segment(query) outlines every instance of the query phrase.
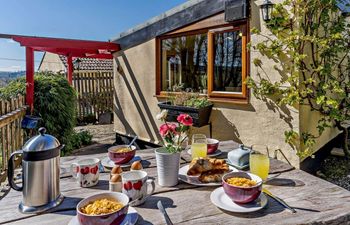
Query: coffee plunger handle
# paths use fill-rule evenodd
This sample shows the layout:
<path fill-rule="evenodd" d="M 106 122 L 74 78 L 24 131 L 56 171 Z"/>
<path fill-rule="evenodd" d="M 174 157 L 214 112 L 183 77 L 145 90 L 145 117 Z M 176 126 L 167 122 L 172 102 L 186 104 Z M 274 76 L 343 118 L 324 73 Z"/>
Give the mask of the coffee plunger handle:
<path fill-rule="evenodd" d="M 46 128 L 44 127 L 42 127 L 38 129 L 38 132 L 42 135 L 44 135 L 46 132 Z"/>
<path fill-rule="evenodd" d="M 16 155 L 19 155 L 23 153 L 21 150 L 19 151 L 13 152 L 10 157 L 8 164 L 8 179 L 10 187 L 17 191 L 21 191 L 23 190 L 23 186 L 21 187 L 17 186 L 14 181 L 13 179 L 14 177 L 14 159 Z M 23 183 L 23 178 L 22 181 Z"/>

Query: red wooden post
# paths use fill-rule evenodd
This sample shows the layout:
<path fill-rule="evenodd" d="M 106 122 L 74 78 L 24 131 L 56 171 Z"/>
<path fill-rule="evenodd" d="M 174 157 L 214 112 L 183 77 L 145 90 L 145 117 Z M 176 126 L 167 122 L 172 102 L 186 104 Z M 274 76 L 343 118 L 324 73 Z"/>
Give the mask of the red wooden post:
<path fill-rule="evenodd" d="M 72 85 L 72 77 L 74 68 L 73 67 L 72 56 L 68 56 L 67 59 L 67 79 L 70 85 Z"/>
<path fill-rule="evenodd" d="M 33 48 L 27 47 L 26 48 L 26 103 L 30 108 L 31 113 L 33 113 L 34 107 L 34 52 Z"/>

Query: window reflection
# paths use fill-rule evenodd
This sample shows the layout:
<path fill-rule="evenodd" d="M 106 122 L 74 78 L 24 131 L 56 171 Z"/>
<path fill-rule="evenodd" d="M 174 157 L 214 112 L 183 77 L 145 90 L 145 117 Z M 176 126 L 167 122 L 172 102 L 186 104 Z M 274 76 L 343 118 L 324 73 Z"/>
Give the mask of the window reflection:
<path fill-rule="evenodd" d="M 215 39 L 214 54 L 215 58 L 214 65 L 214 78 L 213 89 L 214 91 L 237 92 L 242 92 L 242 41 L 240 31 L 233 31 L 229 32 L 215 33 Z"/>
<path fill-rule="evenodd" d="M 161 43 L 162 49 L 162 72 L 161 70 L 162 78 L 162 91 L 191 91 L 195 92 L 206 93 L 207 87 L 207 34 L 202 34 L 192 35 L 163 39 Z"/>

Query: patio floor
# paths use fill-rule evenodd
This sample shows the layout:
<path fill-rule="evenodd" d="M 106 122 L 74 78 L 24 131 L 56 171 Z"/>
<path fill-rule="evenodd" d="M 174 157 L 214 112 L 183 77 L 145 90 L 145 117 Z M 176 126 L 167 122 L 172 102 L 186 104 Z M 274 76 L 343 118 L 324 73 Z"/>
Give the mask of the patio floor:
<path fill-rule="evenodd" d="M 92 140 L 93 144 L 74 150 L 71 155 L 85 155 L 102 153 L 106 152 L 109 147 L 112 146 L 115 141 L 115 133 L 113 130 L 114 124 L 108 124 L 106 125 L 93 125 L 79 126 L 74 129 L 78 132 L 83 131 L 89 131 L 93 136 Z"/>

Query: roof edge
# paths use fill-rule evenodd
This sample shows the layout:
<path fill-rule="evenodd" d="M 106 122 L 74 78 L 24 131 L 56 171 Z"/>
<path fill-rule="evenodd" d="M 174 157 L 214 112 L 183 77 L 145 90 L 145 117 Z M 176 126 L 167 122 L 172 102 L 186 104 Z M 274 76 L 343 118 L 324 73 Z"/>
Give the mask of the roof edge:
<path fill-rule="evenodd" d="M 123 50 L 127 49 L 152 39 L 158 36 L 193 23 L 211 16 L 223 11 L 224 11 L 225 3 L 226 0 L 191 0 L 188 2 L 184 3 L 157 16 L 124 32 L 109 40 L 110 41 L 119 44 Z M 243 1 L 241 0 L 235 0 L 238 1 Z"/>

